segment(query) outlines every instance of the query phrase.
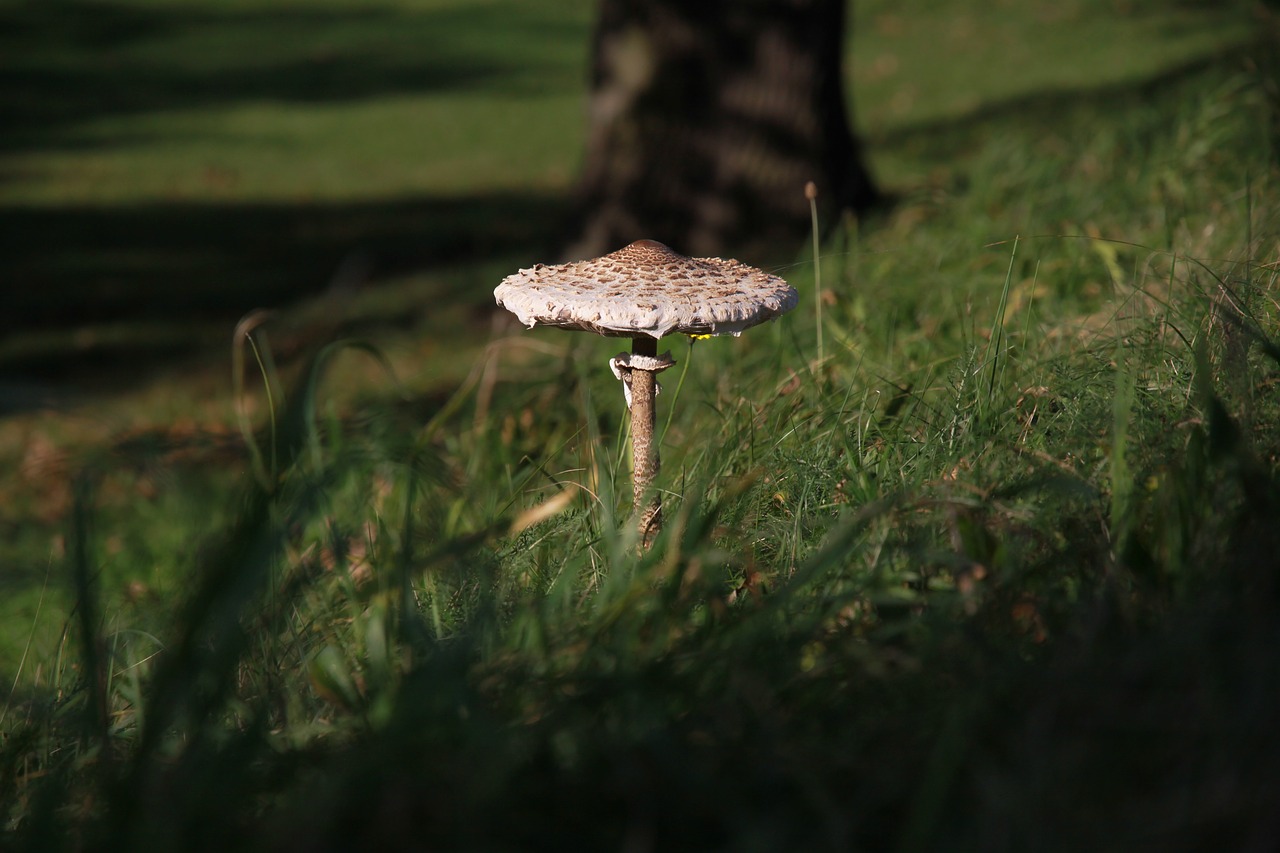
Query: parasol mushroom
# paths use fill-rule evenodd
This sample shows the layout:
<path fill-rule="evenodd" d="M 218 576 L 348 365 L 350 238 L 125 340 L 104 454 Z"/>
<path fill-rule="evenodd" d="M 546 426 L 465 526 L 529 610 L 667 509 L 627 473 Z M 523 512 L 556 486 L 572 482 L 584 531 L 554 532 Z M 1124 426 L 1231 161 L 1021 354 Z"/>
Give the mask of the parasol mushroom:
<path fill-rule="evenodd" d="M 601 258 L 558 265 L 536 265 L 505 278 L 494 292 L 497 304 L 510 311 L 529 328 L 539 325 L 594 332 L 605 336 L 633 338 L 632 351 L 620 353 L 609 361 L 611 369 L 622 382 L 632 420 L 634 504 L 642 543 L 647 547 L 661 526 L 661 500 L 656 491 L 645 504 L 647 493 L 661 463 L 654 441 L 656 373 L 675 365 L 669 353 L 657 354 L 657 340 L 668 334 L 709 335 L 738 335 L 745 329 L 774 318 L 793 308 L 799 299 L 797 291 L 780 278 L 734 260 L 686 257 L 653 240 L 640 240 Z"/>

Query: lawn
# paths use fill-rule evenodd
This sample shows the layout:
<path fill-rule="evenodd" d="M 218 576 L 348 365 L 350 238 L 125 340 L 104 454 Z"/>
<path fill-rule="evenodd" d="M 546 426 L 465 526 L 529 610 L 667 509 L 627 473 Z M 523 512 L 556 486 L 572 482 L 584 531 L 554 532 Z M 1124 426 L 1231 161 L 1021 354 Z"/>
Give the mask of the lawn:
<path fill-rule="evenodd" d="M 491 287 L 515 268 L 551 258 L 579 156 L 591 3 L 471 2 L 132 2 L 1 3 L 0 240 L 9 279 L 0 362 L 0 675 L 0 800 L 15 849 L 345 849 L 378 844 L 466 849 L 1271 849 L 1280 783 L 1277 533 L 1280 91 L 1275 20 L 1263 5 L 1148 2 L 857 4 L 849 50 L 854 100 L 874 168 L 899 201 L 875 220 L 836 222 L 816 264 L 804 245 L 777 272 L 802 292 L 796 312 L 735 339 L 676 341 L 659 408 L 667 527 L 651 551 L 638 555 L 630 525 L 625 406 L 605 363 L 618 343 L 515 326 L 492 310 Z"/>

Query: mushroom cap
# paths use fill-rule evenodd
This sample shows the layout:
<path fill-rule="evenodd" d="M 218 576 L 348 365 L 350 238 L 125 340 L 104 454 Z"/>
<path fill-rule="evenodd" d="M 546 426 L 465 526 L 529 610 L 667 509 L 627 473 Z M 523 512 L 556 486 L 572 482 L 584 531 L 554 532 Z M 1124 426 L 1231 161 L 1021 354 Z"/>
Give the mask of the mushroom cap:
<path fill-rule="evenodd" d="M 653 240 L 641 240 L 600 258 L 558 265 L 536 265 L 505 278 L 493 293 L 498 304 L 515 314 L 525 326 L 546 325 L 593 332 L 607 336 L 660 338 L 673 332 L 695 335 L 739 335 L 743 330 L 781 315 L 798 304 L 798 292 L 781 279 L 735 260 L 686 257 Z"/>

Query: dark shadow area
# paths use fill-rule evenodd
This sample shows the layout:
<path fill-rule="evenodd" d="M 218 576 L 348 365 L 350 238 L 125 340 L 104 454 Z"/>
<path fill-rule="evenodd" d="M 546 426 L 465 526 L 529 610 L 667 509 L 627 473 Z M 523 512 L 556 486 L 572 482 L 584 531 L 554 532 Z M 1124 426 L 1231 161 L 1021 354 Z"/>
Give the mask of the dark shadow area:
<path fill-rule="evenodd" d="M 122 320 L 147 320 L 239 315 L 250 308 L 275 305 L 332 288 L 359 287 L 381 278 L 426 266 L 448 264 L 526 249 L 551 241 L 561 203 L 549 197 L 499 194 L 380 202 L 319 204 L 161 203 L 126 207 L 0 207 L 0 250 L 8 279 L 22 285 L 7 290 L 0 331 Z"/>
<path fill-rule="evenodd" d="M 232 324 L 246 312 L 331 292 L 350 292 L 414 270 L 505 256 L 542 257 L 557 240 L 564 201 L 537 195 L 480 195 L 381 202 L 291 205 L 232 203 L 153 204 L 128 207 L 0 207 L 0 251 L 7 281 L 0 311 L 0 337 L 64 331 L 69 335 L 65 352 L 0 345 L 0 375 L 47 381 L 68 380 L 87 359 L 95 369 L 176 357 L 209 343 L 183 331 L 184 324 L 225 321 L 219 344 L 228 341 Z M 170 329 L 159 335 L 95 335 L 82 329 L 114 324 Z M 473 300 L 473 293 L 457 293 L 454 299 Z"/>

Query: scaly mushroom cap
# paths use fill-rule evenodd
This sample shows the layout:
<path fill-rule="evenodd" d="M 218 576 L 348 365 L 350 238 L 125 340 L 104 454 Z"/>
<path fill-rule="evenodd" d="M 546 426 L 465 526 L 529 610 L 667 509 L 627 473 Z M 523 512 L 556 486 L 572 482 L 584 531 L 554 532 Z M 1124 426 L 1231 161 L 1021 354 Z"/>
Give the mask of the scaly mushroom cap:
<path fill-rule="evenodd" d="M 672 332 L 702 335 L 740 334 L 743 330 L 778 316 L 796 306 L 799 293 L 782 279 L 734 260 L 686 257 L 655 241 L 642 240 L 600 258 L 559 265 L 536 265 L 505 278 L 494 292 L 497 303 L 516 315 L 525 326 L 546 325 L 589 331 L 608 336 L 660 338 Z"/>

